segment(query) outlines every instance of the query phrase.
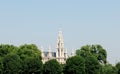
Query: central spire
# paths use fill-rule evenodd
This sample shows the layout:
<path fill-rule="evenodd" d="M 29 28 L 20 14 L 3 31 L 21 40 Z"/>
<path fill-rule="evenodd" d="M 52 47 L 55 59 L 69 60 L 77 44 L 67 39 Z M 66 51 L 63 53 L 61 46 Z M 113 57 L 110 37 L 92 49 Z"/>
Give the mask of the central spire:
<path fill-rule="evenodd" d="M 60 29 L 58 36 L 58 43 L 60 43 L 64 44 L 63 35 L 62 36 L 62 31 Z"/>
<path fill-rule="evenodd" d="M 64 48 L 64 42 L 63 37 L 61 29 L 58 34 L 57 43 L 57 48 L 56 46 L 57 50 L 56 56 L 58 59 L 58 61 L 62 62 L 60 63 L 64 62 L 65 53 L 63 52 L 65 51 Z"/>

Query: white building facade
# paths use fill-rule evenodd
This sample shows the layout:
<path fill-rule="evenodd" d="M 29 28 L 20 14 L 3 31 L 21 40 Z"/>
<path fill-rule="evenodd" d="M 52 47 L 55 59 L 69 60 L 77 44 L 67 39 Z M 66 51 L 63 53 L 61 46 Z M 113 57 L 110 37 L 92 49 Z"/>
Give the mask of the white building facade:
<path fill-rule="evenodd" d="M 58 35 L 56 48 L 56 52 L 52 52 L 51 49 L 50 45 L 49 48 L 47 52 L 43 51 L 42 52 L 42 59 L 43 63 L 44 63 L 49 60 L 54 59 L 56 59 L 59 63 L 63 64 L 67 62 L 66 61 L 68 57 L 67 50 L 65 50 L 63 37 L 62 32 L 63 31 L 59 31 Z M 43 50 L 43 48 L 40 49 Z"/>

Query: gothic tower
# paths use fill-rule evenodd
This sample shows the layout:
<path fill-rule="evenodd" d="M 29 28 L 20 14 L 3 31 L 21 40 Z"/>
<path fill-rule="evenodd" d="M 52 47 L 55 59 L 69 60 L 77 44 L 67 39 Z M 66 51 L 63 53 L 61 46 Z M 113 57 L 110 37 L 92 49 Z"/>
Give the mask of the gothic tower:
<path fill-rule="evenodd" d="M 57 44 L 56 50 L 57 49 L 56 55 L 56 59 L 61 63 L 65 63 L 66 60 L 64 59 L 66 59 L 64 47 L 64 42 L 63 38 L 62 31 L 59 31 L 58 35 Z"/>
<path fill-rule="evenodd" d="M 68 57 L 67 51 L 68 50 L 64 48 L 64 42 L 63 38 L 62 31 L 59 31 L 57 41 L 57 46 L 56 47 L 57 51 L 56 52 L 52 52 L 51 49 L 50 45 L 48 51 L 43 51 L 43 47 L 41 47 L 42 56 L 42 60 L 44 64 L 47 60 L 48 61 L 52 59 L 56 59 L 59 63 L 64 64 L 65 64 Z"/>

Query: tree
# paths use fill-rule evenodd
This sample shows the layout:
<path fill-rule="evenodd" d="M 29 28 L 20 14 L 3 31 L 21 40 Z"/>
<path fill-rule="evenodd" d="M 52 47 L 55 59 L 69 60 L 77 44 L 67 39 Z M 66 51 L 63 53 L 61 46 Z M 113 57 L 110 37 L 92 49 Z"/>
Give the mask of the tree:
<path fill-rule="evenodd" d="M 107 57 L 107 53 L 105 49 L 100 45 L 87 45 L 80 48 L 81 49 L 76 50 L 76 55 L 81 56 L 84 58 L 89 56 L 93 56 L 96 57 L 96 58 L 100 63 L 105 64 L 106 64 L 107 59 L 106 61 Z"/>
<path fill-rule="evenodd" d="M 43 73 L 44 74 L 61 74 L 62 72 L 62 67 L 58 62 L 57 60 L 53 59 L 48 61 L 44 64 Z"/>
<path fill-rule="evenodd" d="M 23 61 L 22 62 L 22 74 L 42 74 L 43 66 L 43 65 L 42 61 L 38 58 L 34 57 L 36 58 L 30 57 L 25 57 L 27 58 Z"/>
<path fill-rule="evenodd" d="M 22 58 L 20 59 L 24 59 L 26 57 L 40 57 L 38 58 L 42 60 L 41 56 L 41 52 L 37 47 L 35 44 L 24 44 L 26 45 L 22 45 L 20 46 L 17 54 Z"/>
<path fill-rule="evenodd" d="M 102 66 L 102 70 L 101 74 L 117 74 L 117 68 L 116 67 L 111 65 L 112 64 L 106 64 L 108 65 L 104 65 Z M 118 74 L 119 74 L 119 73 L 118 72 Z"/>
<path fill-rule="evenodd" d="M 0 74 L 3 74 L 3 61 L 1 57 L 0 60 Z"/>
<path fill-rule="evenodd" d="M 42 60 L 41 56 L 41 52 L 37 47 L 36 45 L 32 44 L 24 44 L 26 45 L 22 45 L 20 46 L 17 54 L 19 55 L 22 60 L 22 74 L 28 74 L 37 73 L 41 74 L 43 69 L 43 64 L 41 60 Z"/>
<path fill-rule="evenodd" d="M 68 58 L 66 62 L 66 64 L 64 68 L 64 72 L 63 70 L 64 74 L 85 74 L 85 62 L 83 58 L 79 56 L 73 56 L 75 57 Z"/>
<path fill-rule="evenodd" d="M 86 57 L 85 60 L 85 74 L 100 74 L 101 65 L 100 64 L 97 59 L 93 56 L 88 56 L 90 57 Z"/>
<path fill-rule="evenodd" d="M 8 54 L 12 53 L 16 53 L 18 49 L 16 46 L 12 45 L 5 44 L 1 44 L 0 47 L 0 56 L 1 58 L 7 55 Z"/>
<path fill-rule="evenodd" d="M 120 74 L 120 63 L 119 61 L 116 65 L 116 67 L 118 70 L 118 74 Z"/>
<path fill-rule="evenodd" d="M 3 60 L 3 74 L 19 74 L 21 71 L 21 61 L 20 57 L 16 54 L 9 54 L 5 56 Z"/>
<path fill-rule="evenodd" d="M 18 48 L 15 46 L 14 45 L 2 44 L 0 45 L 0 74 L 3 74 L 3 72 L 5 72 L 6 71 L 5 66 L 6 68 L 10 69 L 9 71 L 12 71 L 12 69 L 10 69 L 11 68 L 9 63 L 10 63 L 10 61 L 6 59 L 10 59 L 11 60 L 11 63 L 13 61 L 14 62 L 15 60 L 12 60 L 13 56 L 17 53 Z M 14 55 L 11 55 L 12 54 L 14 53 Z M 18 56 L 15 57 L 18 58 Z M 6 65 L 9 65 L 6 67 Z M 9 57 L 8 55 L 10 55 Z M 7 61 L 9 62 L 7 63 Z M 10 68 L 8 68 L 9 66 Z M 17 62 L 17 59 L 16 59 Z M 7 64 L 5 65 L 5 64 Z M 7 61 L 6 60 L 7 60 Z M 16 64 L 16 63 L 15 64 Z"/>

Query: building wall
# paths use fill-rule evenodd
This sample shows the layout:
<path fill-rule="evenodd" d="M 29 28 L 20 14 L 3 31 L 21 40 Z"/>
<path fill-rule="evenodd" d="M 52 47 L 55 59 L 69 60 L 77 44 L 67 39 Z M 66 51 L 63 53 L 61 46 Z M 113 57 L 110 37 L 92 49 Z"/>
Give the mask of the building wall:
<path fill-rule="evenodd" d="M 56 46 L 57 44 L 56 49 L 58 51 L 54 52 L 51 52 L 51 48 L 49 46 L 48 52 L 42 52 L 42 59 L 43 63 L 44 63 L 49 60 L 54 59 L 55 59 L 60 63 L 64 64 L 66 61 L 68 57 L 67 52 L 65 50 L 64 46 L 64 42 L 63 38 L 62 31 L 59 31 L 57 41 L 57 42 Z"/>

